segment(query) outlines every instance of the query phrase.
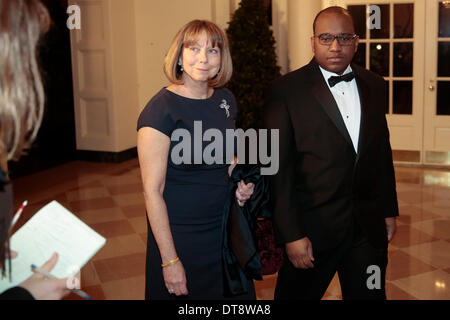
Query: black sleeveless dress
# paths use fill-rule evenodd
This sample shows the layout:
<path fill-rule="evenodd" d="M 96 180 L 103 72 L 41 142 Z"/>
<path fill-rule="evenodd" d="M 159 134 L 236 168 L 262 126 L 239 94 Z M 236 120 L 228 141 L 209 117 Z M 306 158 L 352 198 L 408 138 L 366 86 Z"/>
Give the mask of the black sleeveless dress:
<path fill-rule="evenodd" d="M 234 119 L 237 113 L 235 98 L 228 89 L 216 89 L 209 99 L 192 99 L 183 97 L 163 88 L 154 96 L 143 110 L 138 121 L 138 130 L 143 127 L 152 127 L 172 138 L 169 153 L 165 186 L 163 195 L 167 208 L 171 230 L 176 249 L 185 269 L 189 294 L 178 299 L 211 300 L 227 299 L 223 294 L 223 280 L 221 254 L 222 246 L 221 239 L 223 211 L 227 196 L 229 182 L 227 157 L 234 157 L 226 149 L 226 129 L 234 129 Z M 146 299 L 177 299 L 175 295 L 169 295 L 162 276 L 160 253 L 147 220 L 148 234 L 146 269 Z M 202 141 L 202 135 L 209 129 L 222 132 L 223 146 L 222 152 L 211 152 L 211 147 L 207 148 L 216 138 L 209 138 L 210 141 Z M 249 279 L 247 294 L 231 298 L 234 299 L 256 299 L 253 282 Z M 187 146 L 180 152 L 180 143 L 187 134 L 191 137 L 190 150 Z M 224 160 L 210 164 L 201 156 L 205 153 Z M 178 165 L 180 155 L 185 161 Z M 183 138 L 179 138 L 181 131 Z"/>

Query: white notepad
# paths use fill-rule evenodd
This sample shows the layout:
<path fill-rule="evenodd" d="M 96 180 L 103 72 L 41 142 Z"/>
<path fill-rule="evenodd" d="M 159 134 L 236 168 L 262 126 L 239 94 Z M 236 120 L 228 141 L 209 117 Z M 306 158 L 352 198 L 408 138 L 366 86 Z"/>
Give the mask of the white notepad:
<path fill-rule="evenodd" d="M 56 201 L 52 201 L 40 210 L 10 238 L 10 249 L 18 252 L 18 256 L 11 260 L 12 276 L 11 283 L 9 280 L 9 270 L 7 270 L 7 276 L 0 280 L 0 293 L 11 287 L 16 286 L 28 278 L 32 273 L 30 266 L 34 264 L 39 267 L 49 260 L 54 252 L 57 252 L 59 257 L 57 263 L 50 273 L 58 278 L 64 278 L 74 276 L 104 245 L 107 240 L 89 227 L 60 204 Z"/>

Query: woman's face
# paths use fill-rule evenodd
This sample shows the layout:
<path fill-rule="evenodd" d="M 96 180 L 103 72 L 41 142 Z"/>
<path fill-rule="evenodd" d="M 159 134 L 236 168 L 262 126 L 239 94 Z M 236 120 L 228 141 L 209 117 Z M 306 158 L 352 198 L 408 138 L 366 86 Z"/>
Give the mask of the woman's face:
<path fill-rule="evenodd" d="M 182 65 L 184 70 L 183 77 L 187 77 L 198 82 L 205 82 L 214 77 L 219 71 L 221 63 L 221 53 L 219 47 L 212 47 L 210 41 L 209 43 L 205 32 L 202 32 L 196 43 L 188 47 L 183 47 L 182 58 Z"/>

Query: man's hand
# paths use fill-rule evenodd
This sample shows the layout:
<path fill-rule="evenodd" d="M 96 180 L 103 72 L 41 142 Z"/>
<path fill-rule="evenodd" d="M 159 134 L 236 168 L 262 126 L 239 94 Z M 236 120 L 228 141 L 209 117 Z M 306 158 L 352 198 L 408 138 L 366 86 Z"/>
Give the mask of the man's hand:
<path fill-rule="evenodd" d="M 286 243 L 285 248 L 286 246 L 286 252 L 290 261 L 296 268 L 305 269 L 314 268 L 312 261 L 314 261 L 312 245 L 310 241 L 307 237 L 303 238 L 292 242 Z"/>
<path fill-rule="evenodd" d="M 396 218 L 394 217 L 388 217 L 390 218 L 385 218 L 387 232 L 388 242 L 390 242 L 394 236 L 394 235 L 396 231 Z"/>

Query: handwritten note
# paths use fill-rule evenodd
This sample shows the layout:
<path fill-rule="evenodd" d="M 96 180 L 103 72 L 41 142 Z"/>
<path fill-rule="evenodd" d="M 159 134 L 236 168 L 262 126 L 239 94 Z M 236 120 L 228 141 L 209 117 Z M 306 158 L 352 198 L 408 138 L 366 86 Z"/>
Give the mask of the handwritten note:
<path fill-rule="evenodd" d="M 50 259 L 53 253 L 57 252 L 59 256 L 56 266 L 52 269 L 51 274 L 59 278 L 64 278 L 74 276 L 105 244 L 106 240 L 56 201 L 52 201 L 40 210 L 23 226 L 11 237 L 10 242 L 11 249 L 18 252 L 18 257 L 11 260 L 12 276 L 11 283 L 8 276 L 0 280 L 0 293 L 9 288 L 17 285 L 33 274 L 30 267 L 33 264 L 40 266 Z"/>

